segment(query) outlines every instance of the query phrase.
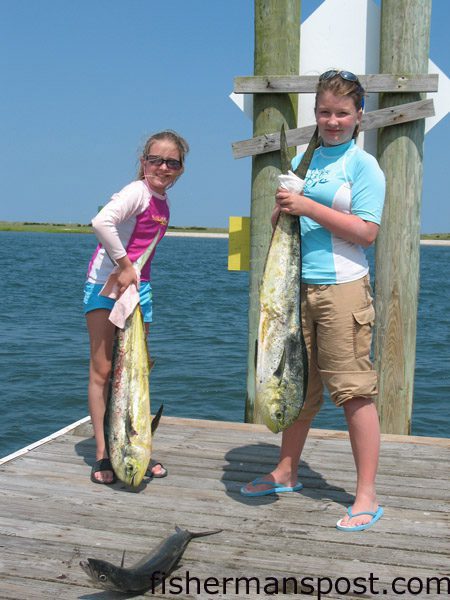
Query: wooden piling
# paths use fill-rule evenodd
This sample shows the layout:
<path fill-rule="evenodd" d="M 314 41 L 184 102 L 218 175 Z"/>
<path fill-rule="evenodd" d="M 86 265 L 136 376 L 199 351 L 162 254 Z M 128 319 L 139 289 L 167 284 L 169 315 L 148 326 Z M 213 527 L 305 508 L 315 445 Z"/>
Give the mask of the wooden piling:
<path fill-rule="evenodd" d="M 380 165 L 386 175 L 387 189 L 383 219 L 376 246 L 375 305 L 377 320 L 374 339 L 376 368 L 379 374 L 379 392 L 378 405 L 382 431 L 386 433 L 409 434 L 411 430 L 416 339 L 416 326 L 419 284 L 420 213 L 422 186 L 424 127 L 424 119 L 379 129 L 378 150 Z M 381 18 L 381 42 L 380 71 L 386 73 L 398 73 L 419 74 L 428 72 L 428 65 L 431 0 L 383 0 Z M 384 108 L 419 100 L 423 97 L 418 93 L 383 93 L 380 97 L 380 107 Z"/>
<path fill-rule="evenodd" d="M 264 268 L 264 264 L 272 232 L 270 218 L 274 203 L 274 195 L 277 185 L 277 176 L 280 172 L 280 161 L 279 152 L 271 152 L 266 154 L 255 156 L 252 163 L 250 279 L 249 286 L 249 320 L 247 394 L 245 413 L 246 422 L 254 422 L 255 376 L 255 348 L 259 318 L 259 288 Z M 255 36 L 254 75 L 298 75 L 300 39 L 300 0 L 255 0 Z M 297 95 L 273 94 L 254 94 L 253 113 L 253 135 L 257 136 L 279 132 L 283 123 L 288 128 L 295 127 L 297 122 Z"/>

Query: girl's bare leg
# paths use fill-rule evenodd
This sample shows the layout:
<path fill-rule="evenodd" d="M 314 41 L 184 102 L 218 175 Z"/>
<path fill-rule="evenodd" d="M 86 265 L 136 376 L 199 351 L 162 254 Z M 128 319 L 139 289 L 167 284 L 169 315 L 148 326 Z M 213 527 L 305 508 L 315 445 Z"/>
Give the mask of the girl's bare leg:
<path fill-rule="evenodd" d="M 344 410 L 347 421 L 350 439 L 356 468 L 357 478 L 356 497 L 352 509 L 353 513 L 368 511 L 375 512 L 378 508 L 375 485 L 375 481 L 378 467 L 380 444 L 380 429 L 378 416 L 375 404 L 371 399 L 359 397 L 351 399 L 344 404 Z M 368 523 L 372 518 L 368 515 L 364 515 L 350 519 L 347 514 L 341 524 L 345 526 L 354 526 Z"/>
<path fill-rule="evenodd" d="M 312 420 L 299 420 L 295 422 L 282 433 L 282 441 L 278 465 L 268 475 L 261 477 L 261 479 L 278 483 L 291 487 L 296 485 L 298 478 L 298 469 L 300 458 L 312 421 Z M 271 487 L 263 484 L 253 486 L 250 482 L 244 487 L 248 492 L 262 491 Z"/>
<path fill-rule="evenodd" d="M 104 419 L 106 408 L 109 380 L 111 369 L 115 327 L 108 319 L 110 311 L 103 309 L 98 309 L 87 313 L 86 318 L 90 341 L 90 364 L 88 394 L 88 405 L 94 432 L 96 444 L 96 460 L 108 457 L 104 434 Z M 95 476 L 100 482 L 107 483 L 113 481 L 113 471 L 100 471 Z"/>

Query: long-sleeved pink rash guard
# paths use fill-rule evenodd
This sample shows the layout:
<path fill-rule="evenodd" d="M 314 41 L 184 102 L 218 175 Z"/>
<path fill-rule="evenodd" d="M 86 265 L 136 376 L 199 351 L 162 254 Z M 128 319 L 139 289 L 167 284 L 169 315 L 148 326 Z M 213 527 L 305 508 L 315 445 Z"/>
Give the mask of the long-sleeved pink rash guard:
<path fill-rule="evenodd" d="M 100 243 L 95 250 L 88 267 L 87 280 L 92 283 L 104 284 L 114 267 L 114 262 L 127 255 L 133 263 L 142 255 L 154 238 L 157 232 L 161 232 L 160 242 L 167 229 L 170 215 L 167 195 L 162 196 L 149 188 L 142 179 L 131 183 L 112 196 L 110 200 L 92 221 L 92 226 Z M 150 281 L 150 267 L 155 252 L 155 248 L 141 271 L 141 281 Z"/>

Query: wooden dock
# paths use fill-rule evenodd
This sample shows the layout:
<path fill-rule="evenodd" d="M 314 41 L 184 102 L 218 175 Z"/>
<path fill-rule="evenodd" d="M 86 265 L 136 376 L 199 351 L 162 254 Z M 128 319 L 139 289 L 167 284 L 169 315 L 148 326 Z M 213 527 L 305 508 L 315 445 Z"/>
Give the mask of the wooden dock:
<path fill-rule="evenodd" d="M 165 417 L 155 436 L 154 457 L 164 462 L 170 476 L 148 482 L 139 492 L 132 492 L 120 483 L 111 486 L 93 485 L 88 477 L 94 457 L 94 441 L 88 419 L 50 439 L 0 461 L 1 502 L 0 517 L 0 599 L 60 599 L 107 600 L 126 596 L 96 588 L 78 564 L 89 557 L 101 558 L 119 565 L 125 548 L 125 566 L 130 566 L 173 531 L 175 524 L 196 531 L 223 528 L 220 534 L 191 541 L 179 566 L 166 582 L 166 587 L 135 597 L 176 598 L 258 598 L 278 591 L 279 595 L 337 598 L 396 598 L 440 598 L 448 596 L 450 540 L 449 514 L 450 498 L 450 439 L 383 436 L 378 488 L 380 502 L 385 508 L 385 517 L 367 532 L 343 533 L 333 527 L 352 501 L 354 466 L 346 432 L 313 430 L 307 442 L 299 475 L 305 487 L 301 492 L 249 499 L 239 495 L 240 485 L 268 471 L 277 461 L 280 439 L 262 426 Z M 246 579 L 252 578 L 248 591 Z"/>

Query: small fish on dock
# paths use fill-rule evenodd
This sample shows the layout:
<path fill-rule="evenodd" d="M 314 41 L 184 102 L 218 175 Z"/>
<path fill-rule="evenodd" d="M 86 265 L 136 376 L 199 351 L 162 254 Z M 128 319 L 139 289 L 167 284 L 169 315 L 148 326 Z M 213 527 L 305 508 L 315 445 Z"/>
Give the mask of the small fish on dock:
<path fill-rule="evenodd" d="M 190 541 L 195 538 L 212 535 L 223 531 L 218 530 L 203 532 L 192 532 L 188 530 L 184 530 L 176 526 L 176 532 L 164 540 L 133 566 L 129 568 L 123 567 L 124 559 L 123 555 L 121 567 L 105 561 L 88 557 L 87 562 L 80 561 L 80 565 L 89 577 L 101 588 L 112 591 L 127 592 L 143 592 L 155 587 L 176 567 Z"/>

